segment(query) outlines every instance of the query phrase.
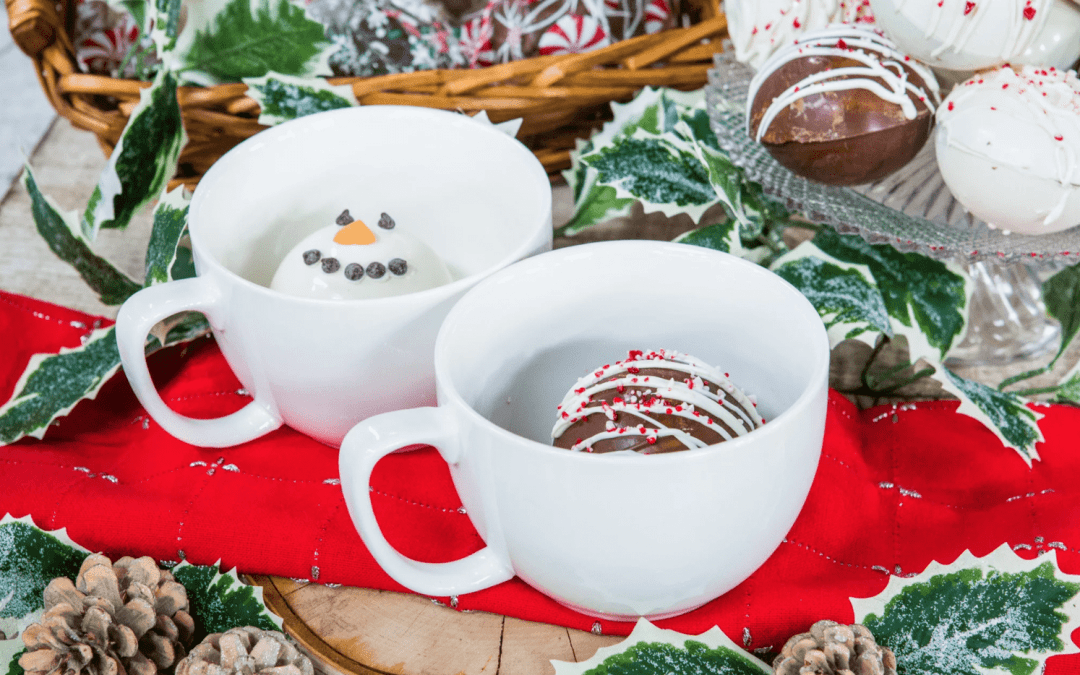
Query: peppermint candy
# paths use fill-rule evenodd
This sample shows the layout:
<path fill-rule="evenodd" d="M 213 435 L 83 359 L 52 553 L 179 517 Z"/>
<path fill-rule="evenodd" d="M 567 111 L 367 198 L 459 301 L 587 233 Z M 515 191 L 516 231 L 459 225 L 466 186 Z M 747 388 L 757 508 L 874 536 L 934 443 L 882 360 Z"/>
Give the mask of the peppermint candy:
<path fill-rule="evenodd" d="M 584 16 L 573 14 L 566 14 L 544 32 L 539 41 L 539 54 L 546 55 L 573 53 L 580 53 L 608 46 L 612 43 L 601 23 L 594 16 Z"/>
<path fill-rule="evenodd" d="M 495 53 L 492 45 L 493 27 L 490 13 L 485 12 L 464 23 L 461 29 L 460 49 L 470 68 L 486 67 L 495 64 Z"/>
<path fill-rule="evenodd" d="M 668 27 L 671 14 L 671 8 L 666 0 L 650 0 L 645 9 L 645 19 L 644 23 L 645 33 L 650 34 L 656 33 Z"/>
<path fill-rule="evenodd" d="M 130 50 L 137 44 L 139 37 L 139 28 L 129 14 L 119 14 L 118 20 L 114 25 L 89 31 L 81 36 L 76 46 L 76 57 L 80 66 L 85 72 L 114 74 Z"/>

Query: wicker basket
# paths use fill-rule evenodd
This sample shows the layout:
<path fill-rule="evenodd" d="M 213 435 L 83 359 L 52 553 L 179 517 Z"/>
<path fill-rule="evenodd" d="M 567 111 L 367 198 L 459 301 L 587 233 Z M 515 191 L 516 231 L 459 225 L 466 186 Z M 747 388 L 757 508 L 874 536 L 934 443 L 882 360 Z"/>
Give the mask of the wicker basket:
<path fill-rule="evenodd" d="M 493 122 L 523 117 L 519 138 L 529 146 L 553 178 L 567 166 L 576 138 L 585 138 L 610 115 L 609 102 L 628 100 L 645 85 L 692 89 L 705 85 L 712 58 L 726 34 L 726 20 L 713 0 L 700 0 L 691 9 L 698 17 L 692 26 L 629 39 L 589 53 L 537 57 L 475 70 L 436 70 L 363 78 L 328 78 L 331 84 L 350 84 L 360 104 L 403 104 L 462 111 L 470 115 L 485 109 Z M 21 49 L 33 59 L 43 89 L 57 112 L 78 127 L 94 132 L 107 155 L 114 148 L 146 82 L 79 73 L 71 38 L 75 0 L 6 0 L 12 36 Z M 178 96 L 189 141 L 180 158 L 180 169 L 172 184 L 194 185 L 213 162 L 233 146 L 265 128 L 258 123 L 259 105 L 245 94 L 247 85 L 239 84 L 180 88 Z"/>

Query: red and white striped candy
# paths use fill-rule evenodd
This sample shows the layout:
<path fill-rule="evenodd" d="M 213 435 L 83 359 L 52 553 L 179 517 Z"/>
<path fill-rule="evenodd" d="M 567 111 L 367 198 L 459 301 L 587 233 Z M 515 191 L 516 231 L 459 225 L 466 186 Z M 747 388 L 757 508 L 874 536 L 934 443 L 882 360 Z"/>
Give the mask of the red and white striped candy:
<path fill-rule="evenodd" d="M 580 53 L 604 47 L 610 45 L 611 41 L 600 22 L 595 17 L 566 14 L 544 32 L 539 41 L 539 54 L 546 55 L 573 53 Z"/>
<path fill-rule="evenodd" d="M 495 56 L 492 46 L 493 25 L 490 13 L 485 11 L 482 15 L 478 16 L 467 22 L 462 27 L 459 43 L 463 55 L 466 59 L 470 68 L 476 68 L 489 66 L 495 64 Z"/>
<path fill-rule="evenodd" d="M 138 40 L 139 28 L 128 14 L 124 14 L 117 25 L 101 30 L 96 30 L 86 34 L 76 49 L 77 60 L 86 72 L 110 73 L 120 65 L 131 48 Z"/>
<path fill-rule="evenodd" d="M 666 0 L 649 0 L 645 10 L 645 32 L 648 34 L 656 33 L 668 27 L 669 18 L 671 14 L 671 8 Z"/>

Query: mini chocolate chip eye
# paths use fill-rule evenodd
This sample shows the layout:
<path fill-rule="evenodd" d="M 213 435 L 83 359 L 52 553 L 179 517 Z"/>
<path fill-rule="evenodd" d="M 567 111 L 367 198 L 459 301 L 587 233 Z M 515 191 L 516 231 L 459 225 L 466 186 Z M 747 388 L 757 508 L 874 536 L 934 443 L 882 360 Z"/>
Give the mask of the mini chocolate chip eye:
<path fill-rule="evenodd" d="M 393 229 L 396 225 L 394 219 L 384 212 L 382 213 L 378 222 L 378 226 L 383 229 Z"/>
<path fill-rule="evenodd" d="M 388 262 L 388 269 L 395 275 L 399 276 L 403 275 L 407 272 L 408 268 L 407 262 L 400 258 L 394 258 Z"/>
<path fill-rule="evenodd" d="M 322 260 L 322 270 L 326 273 L 330 274 L 336 272 L 340 267 L 339 261 L 335 258 L 330 257 Z"/>
<path fill-rule="evenodd" d="M 361 279 L 364 275 L 364 270 L 363 266 L 357 263 L 351 263 L 344 268 L 344 276 L 351 281 L 355 281 Z"/>
<path fill-rule="evenodd" d="M 344 226 L 349 224 L 353 222 L 354 218 L 350 214 L 348 209 L 346 209 L 337 217 L 335 222 L 340 226 Z"/>
<path fill-rule="evenodd" d="M 320 260 L 321 256 L 321 252 L 316 249 L 311 249 L 303 253 L 303 259 L 304 263 L 308 265 L 312 265 Z"/>
<path fill-rule="evenodd" d="M 374 262 L 367 266 L 366 272 L 368 276 L 374 279 L 378 279 L 384 276 L 386 272 L 386 268 L 382 263 Z"/>

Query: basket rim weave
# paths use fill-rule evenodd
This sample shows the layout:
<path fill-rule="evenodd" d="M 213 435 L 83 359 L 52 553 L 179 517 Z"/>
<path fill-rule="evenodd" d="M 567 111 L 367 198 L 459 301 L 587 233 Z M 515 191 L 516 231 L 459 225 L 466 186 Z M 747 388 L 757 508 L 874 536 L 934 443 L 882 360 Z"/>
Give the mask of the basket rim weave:
<path fill-rule="evenodd" d="M 700 21 L 693 25 L 635 37 L 586 53 L 539 56 L 473 70 L 428 70 L 379 76 L 325 78 L 329 84 L 350 86 L 360 105 L 387 104 L 416 105 L 475 114 L 486 110 L 492 122 L 523 118 L 518 137 L 530 147 L 554 180 L 570 163 L 570 154 L 579 139 L 586 138 L 610 116 L 609 103 L 629 100 L 645 86 L 697 89 L 705 85 L 714 57 L 727 33 L 727 20 L 713 0 L 696 0 Z M 76 0 L 5 0 L 14 41 L 32 59 L 41 87 L 57 112 L 77 127 L 94 133 L 107 156 L 113 150 L 142 91 L 150 82 L 80 73 L 71 36 Z M 236 144 L 266 128 L 258 122 L 259 107 L 242 82 L 204 87 L 180 87 L 178 96 L 188 140 L 180 159 L 181 169 L 171 183 L 193 186 L 214 161 Z"/>

